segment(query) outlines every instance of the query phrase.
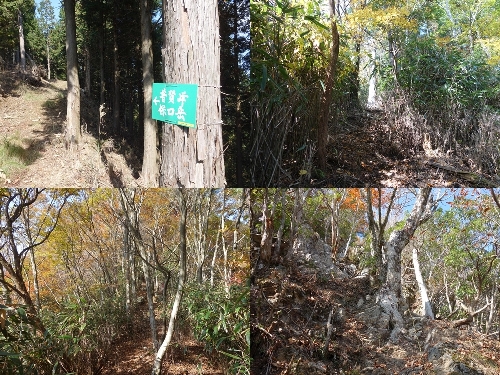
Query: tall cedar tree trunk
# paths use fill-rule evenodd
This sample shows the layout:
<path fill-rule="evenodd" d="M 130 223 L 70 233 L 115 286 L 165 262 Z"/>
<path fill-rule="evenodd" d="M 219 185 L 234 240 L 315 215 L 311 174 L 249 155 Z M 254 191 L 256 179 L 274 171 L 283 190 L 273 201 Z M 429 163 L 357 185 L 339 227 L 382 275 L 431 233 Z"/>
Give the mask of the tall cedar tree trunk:
<path fill-rule="evenodd" d="M 225 181 L 222 134 L 220 87 L 220 60 L 218 6 L 216 0 L 199 1 L 191 0 L 163 1 L 164 37 L 164 47 L 162 51 L 164 66 L 164 74 L 165 82 L 198 84 L 197 129 L 180 126 L 164 125 L 162 137 L 162 157 L 160 185 L 167 187 L 224 187 Z"/>
<path fill-rule="evenodd" d="M 85 58 L 85 91 L 84 93 L 86 97 L 91 97 L 91 75 L 90 46 L 86 43 L 84 52 Z"/>
<path fill-rule="evenodd" d="M 402 229 L 392 232 L 386 244 L 387 254 L 387 272 L 386 281 L 378 293 L 378 297 L 379 303 L 384 313 L 390 317 L 389 329 L 392 325 L 392 331 L 390 337 L 391 341 L 396 341 L 403 326 L 403 319 L 399 310 L 399 300 L 401 296 L 401 252 L 408 243 L 418 227 L 431 217 L 432 212 L 428 204 L 432 205 L 432 198 L 430 199 L 431 188 L 423 188 L 419 190 L 413 209 Z"/>
<path fill-rule="evenodd" d="M 81 139 L 80 118 L 80 87 L 78 73 L 77 48 L 76 37 L 75 10 L 75 0 L 65 0 L 64 3 L 65 14 L 66 36 L 67 75 L 67 124 L 65 134 L 65 140 L 66 148 L 72 149 L 79 144 Z"/>
<path fill-rule="evenodd" d="M 184 189 L 178 189 L 177 193 L 179 197 L 180 211 L 181 214 L 179 227 L 180 237 L 180 242 L 179 247 L 180 251 L 179 272 L 178 285 L 171 313 L 167 332 L 165 338 L 156 355 L 152 371 L 152 375 L 160 375 L 162 366 L 162 360 L 169 345 L 173 335 L 175 321 L 181 302 L 186 275 L 187 241 L 186 231 L 187 215 L 188 208 L 187 207 L 187 191 Z"/>
<path fill-rule="evenodd" d="M 26 56 L 24 38 L 23 20 L 21 11 L 19 9 L 18 12 L 18 21 L 19 37 L 20 59 L 20 65 L 21 71 L 24 75 L 26 72 Z"/>
<path fill-rule="evenodd" d="M 151 31 L 151 0 L 140 0 L 141 26 L 142 48 L 143 86 L 144 98 L 143 96 L 144 108 L 143 112 L 144 120 L 144 149 L 142 171 L 143 182 L 145 187 L 158 187 L 159 163 L 157 148 L 157 126 L 156 121 L 152 119 L 152 98 L 153 70 L 153 61 Z"/>
<path fill-rule="evenodd" d="M 328 123 L 330 115 L 330 107 L 332 99 L 334 81 L 339 53 L 339 35 L 335 18 L 335 0 L 330 0 L 331 33 L 332 35 L 332 47 L 330 51 L 330 57 L 328 69 L 326 73 L 326 80 L 323 94 L 320 101 L 318 128 L 317 134 L 318 140 L 318 159 L 320 168 L 324 171 L 326 170 L 327 162 L 327 151 L 326 149 L 328 137 Z"/>
<path fill-rule="evenodd" d="M 113 88 L 113 130 L 115 134 L 118 134 L 120 130 L 120 90 L 120 70 L 119 66 L 118 45 L 118 23 L 117 14 L 114 15 L 113 22 L 113 73 L 114 81 Z M 117 3 L 115 7 L 119 7 L 119 3 Z"/>

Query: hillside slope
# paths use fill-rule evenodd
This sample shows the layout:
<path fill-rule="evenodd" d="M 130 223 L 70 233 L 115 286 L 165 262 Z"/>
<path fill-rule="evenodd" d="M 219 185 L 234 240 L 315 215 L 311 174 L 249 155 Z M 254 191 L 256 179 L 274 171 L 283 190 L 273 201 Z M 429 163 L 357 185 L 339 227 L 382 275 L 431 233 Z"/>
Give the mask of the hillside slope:
<path fill-rule="evenodd" d="M 388 340 L 390 330 L 387 329 L 376 300 L 376 289 L 371 286 L 369 276 L 359 275 L 351 264 L 343 268 L 348 271 L 331 278 L 319 277 L 313 267 L 306 273 L 303 268 L 299 270 L 292 262 L 271 267 L 257 267 L 251 293 L 252 374 L 351 374 L 368 374 L 372 375 L 395 374 L 444 374 L 494 375 L 500 373 L 500 343 L 495 336 L 488 337 L 467 326 L 463 329 L 453 328 L 451 322 L 440 320 L 433 321 L 411 314 L 405 314 L 405 328 L 398 342 L 392 343 Z M 328 328 L 330 328 L 330 339 L 328 340 Z"/>
<path fill-rule="evenodd" d="M 94 103 L 82 97 L 81 111 L 83 135 L 83 141 L 79 150 L 71 151 L 66 149 L 63 141 L 66 112 L 66 81 L 44 81 L 22 80 L 19 74 L 13 71 L 4 71 L 0 77 L 0 186 L 89 187 L 103 187 L 136 186 L 140 185 L 140 179 L 135 179 L 129 164 L 137 165 L 126 146 L 110 139 L 98 139 L 90 133 L 97 128 L 97 115 Z M 123 155 L 127 155 L 127 161 Z"/>

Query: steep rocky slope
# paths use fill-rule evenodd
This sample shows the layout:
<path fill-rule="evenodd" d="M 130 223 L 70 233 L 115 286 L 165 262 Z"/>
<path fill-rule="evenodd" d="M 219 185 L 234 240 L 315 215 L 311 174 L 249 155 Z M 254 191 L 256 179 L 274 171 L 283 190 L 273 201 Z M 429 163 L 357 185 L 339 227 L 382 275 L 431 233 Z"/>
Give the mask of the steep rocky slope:
<path fill-rule="evenodd" d="M 271 267 L 261 264 L 255 258 L 251 300 L 251 335 L 252 374 L 351 374 L 369 374 L 373 375 L 394 374 L 430 374 L 445 375 L 449 374 L 488 375 L 500 374 L 500 343 L 498 335 L 488 337 L 471 327 L 453 328 L 451 322 L 440 320 L 431 320 L 409 313 L 405 313 L 405 327 L 398 341 L 393 343 L 388 339 L 391 328 L 390 317 L 384 316 L 377 302 L 377 289 L 366 272 L 359 272 L 354 265 L 336 264 L 327 274 L 324 267 L 313 259 L 315 250 L 324 248 L 316 244 L 309 253 L 309 261 L 294 259 L 293 253 L 302 257 L 307 255 L 304 246 L 313 246 L 302 239 L 278 264 Z"/>

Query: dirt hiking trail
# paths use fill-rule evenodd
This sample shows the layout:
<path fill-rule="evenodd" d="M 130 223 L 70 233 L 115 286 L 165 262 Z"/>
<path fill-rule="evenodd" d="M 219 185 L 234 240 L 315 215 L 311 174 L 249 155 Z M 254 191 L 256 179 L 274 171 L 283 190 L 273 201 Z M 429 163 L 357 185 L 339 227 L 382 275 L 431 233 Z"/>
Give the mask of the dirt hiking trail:
<path fill-rule="evenodd" d="M 102 187 L 141 186 L 141 180 L 137 171 L 138 162 L 124 142 L 117 142 L 111 139 L 98 139 L 90 132 L 97 130 L 98 115 L 95 109 L 96 105 L 82 95 L 81 100 L 81 108 L 82 142 L 78 150 L 67 150 L 64 143 L 64 126 L 66 119 L 66 81 L 24 81 L 17 72 L 5 71 L 0 73 L 0 185 L 8 187 L 25 187 L 32 186 L 55 187 L 88 187 L 93 188 Z"/>

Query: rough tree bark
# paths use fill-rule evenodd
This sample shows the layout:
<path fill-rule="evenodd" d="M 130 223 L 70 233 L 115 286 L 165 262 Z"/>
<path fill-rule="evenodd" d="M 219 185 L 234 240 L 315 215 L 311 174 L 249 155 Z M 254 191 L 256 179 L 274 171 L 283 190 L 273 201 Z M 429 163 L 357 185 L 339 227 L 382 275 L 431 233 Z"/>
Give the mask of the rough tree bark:
<path fill-rule="evenodd" d="M 77 47 L 76 38 L 75 7 L 75 0 L 64 0 L 66 34 L 66 49 L 67 71 L 67 124 L 65 132 L 65 142 L 66 148 L 72 149 L 80 143 L 81 136 L 80 121 L 80 87 L 78 75 Z"/>
<path fill-rule="evenodd" d="M 144 102 L 144 147 L 142 171 L 143 182 L 146 187 L 158 187 L 159 167 L 159 159 L 157 149 L 157 125 L 156 121 L 152 119 L 152 99 L 153 71 L 153 61 L 151 31 L 151 0 L 140 0 L 141 24 L 142 52 L 143 80 Z"/>
<path fill-rule="evenodd" d="M 174 329 L 175 320 L 181 303 L 186 274 L 187 240 L 186 232 L 188 207 L 187 206 L 187 193 L 185 189 L 178 189 L 177 193 L 179 198 L 180 212 L 181 214 L 179 227 L 180 237 L 180 243 L 179 247 L 180 251 L 179 273 L 177 289 L 171 313 L 167 332 L 165 338 L 156 355 L 152 371 L 152 375 L 160 375 L 162 366 L 162 361 L 165 353 L 172 338 Z"/>
<path fill-rule="evenodd" d="M 392 232 L 386 244 L 387 254 L 387 274 L 385 283 L 378 292 L 378 300 L 383 312 L 390 317 L 390 321 L 389 326 L 392 330 L 390 336 L 391 341 L 396 341 L 403 327 L 403 319 L 399 310 L 399 300 L 401 296 L 401 252 L 408 243 L 418 227 L 430 218 L 432 214 L 433 202 L 430 194 L 432 188 L 421 188 L 418 193 L 416 200 L 412 210 L 402 229 Z"/>
<path fill-rule="evenodd" d="M 412 256 L 415 275 L 420 292 L 422 305 L 422 311 L 425 317 L 432 319 L 434 319 L 434 315 L 432 309 L 427 293 L 427 289 L 423 280 L 418 259 L 418 255 L 417 250 L 413 248 Z"/>
<path fill-rule="evenodd" d="M 192 0 L 179 0 L 167 1 L 163 0 L 164 36 L 164 47 L 162 51 L 164 66 L 164 77 L 166 82 L 199 84 L 196 121 L 197 125 L 196 129 L 166 124 L 163 126 L 160 186 L 171 187 L 223 187 L 225 183 L 222 133 L 220 87 L 220 60 L 218 10 L 217 0 L 198 1 Z"/>

